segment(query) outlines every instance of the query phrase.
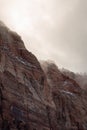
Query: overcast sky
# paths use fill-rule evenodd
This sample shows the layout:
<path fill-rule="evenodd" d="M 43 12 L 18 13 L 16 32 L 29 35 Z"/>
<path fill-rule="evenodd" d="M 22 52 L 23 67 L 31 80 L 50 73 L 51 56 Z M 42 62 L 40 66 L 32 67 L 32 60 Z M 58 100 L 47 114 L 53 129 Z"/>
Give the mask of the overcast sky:
<path fill-rule="evenodd" d="M 87 0 L 0 0 L 0 20 L 4 21 L 5 24 L 9 27 L 15 31 L 17 31 L 22 37 L 28 50 L 35 54 L 39 59 L 43 60 L 47 60 L 49 59 L 55 61 L 59 67 L 63 67 L 72 71 L 77 72 L 87 72 L 87 21 Z"/>

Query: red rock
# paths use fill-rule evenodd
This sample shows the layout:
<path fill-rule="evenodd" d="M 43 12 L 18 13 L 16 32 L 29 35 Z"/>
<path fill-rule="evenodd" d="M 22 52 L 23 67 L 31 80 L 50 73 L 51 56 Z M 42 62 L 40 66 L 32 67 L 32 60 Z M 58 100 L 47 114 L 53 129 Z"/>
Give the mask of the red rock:
<path fill-rule="evenodd" d="M 61 73 L 55 64 L 46 62 L 40 65 L 39 61 L 37 59 L 31 52 L 27 51 L 22 40 L 20 36 L 14 32 L 10 31 L 4 24 L 0 22 L 0 127 L 2 130 L 11 128 L 11 130 L 15 130 L 19 129 L 24 130 L 75 130 L 86 130 L 87 128 L 87 96 L 84 90 L 71 78 Z"/>
<path fill-rule="evenodd" d="M 20 36 L 14 32 L 10 31 L 8 28 L 3 25 L 0 25 L 0 89 L 2 93 L 4 99 L 2 100 L 1 101 L 1 106 L 3 111 L 0 117 L 1 123 L 1 124 L 7 122 L 8 125 L 10 121 L 10 127 L 12 127 L 15 129 L 16 126 L 17 128 L 17 123 L 18 121 L 22 121 L 23 122 L 19 122 L 20 127 L 24 127 L 24 125 L 26 129 L 26 123 L 29 128 L 29 130 L 36 129 L 45 129 L 49 130 L 49 125 L 47 113 L 46 108 L 47 105 L 51 106 L 50 96 L 49 91 L 48 85 L 45 74 L 44 73 L 37 59 L 32 53 L 27 51 L 22 40 Z M 13 123 L 16 122 L 16 124 Z M 6 120 L 8 121 L 3 121 Z M 3 119 L 2 117 L 3 115 Z"/>
<path fill-rule="evenodd" d="M 54 124 L 55 124 L 56 127 L 55 128 L 57 130 L 86 130 L 87 128 L 86 124 L 87 120 L 87 103 L 86 95 L 84 91 L 76 82 L 76 81 L 61 73 L 57 67 L 54 63 L 44 62 L 42 65 L 44 71 L 46 75 L 49 82 L 50 88 L 52 93 L 54 104 L 55 102 L 56 112 L 56 116 L 55 113 L 53 117 L 56 117 L 50 122 L 54 130 Z M 51 115 L 52 115 L 52 111 L 50 111 Z M 54 120 L 54 123 L 51 123 L 53 122 Z M 50 117 L 52 118 L 52 116 Z"/>

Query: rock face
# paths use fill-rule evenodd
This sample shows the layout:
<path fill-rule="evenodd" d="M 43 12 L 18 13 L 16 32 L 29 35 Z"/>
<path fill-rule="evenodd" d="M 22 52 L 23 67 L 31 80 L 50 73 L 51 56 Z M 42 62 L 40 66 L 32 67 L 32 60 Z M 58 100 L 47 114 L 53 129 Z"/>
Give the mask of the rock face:
<path fill-rule="evenodd" d="M 87 73 L 75 73 L 65 69 L 61 69 L 60 71 L 65 75 L 73 79 L 79 84 L 81 88 L 87 91 Z"/>
<path fill-rule="evenodd" d="M 32 53 L 27 51 L 22 40 L 20 36 L 14 32 L 10 31 L 4 24 L 0 22 L 0 129 L 3 130 L 58 130 L 87 130 L 87 98 L 86 93 L 73 79 L 66 76 L 60 72 L 56 65 L 52 63 L 44 62 L 40 64 L 37 59 Z"/>
<path fill-rule="evenodd" d="M 66 76 L 60 72 L 55 64 L 46 62 L 42 64 L 42 66 L 47 77 L 49 85 L 50 85 L 51 91 L 53 98 L 54 104 L 55 102 L 56 112 L 56 118 L 55 123 L 54 123 L 56 127 L 54 128 L 57 130 L 87 130 L 87 96 L 86 92 L 82 89 L 81 88 L 74 80 Z"/>
<path fill-rule="evenodd" d="M 47 82 L 47 80 L 43 71 L 37 59 L 32 53 L 27 51 L 25 48 L 23 41 L 22 41 L 20 36 L 19 36 L 14 32 L 11 31 L 6 27 L 2 24 L 0 24 L 0 126 L 6 127 L 5 126 L 10 123 L 10 127 L 13 129 L 21 129 L 18 127 L 22 127 L 22 129 L 27 129 L 28 126 L 29 130 L 44 129 L 49 130 L 49 123 L 47 111 L 46 107 L 47 105 L 52 106 L 51 99 L 50 100 L 49 86 Z"/>

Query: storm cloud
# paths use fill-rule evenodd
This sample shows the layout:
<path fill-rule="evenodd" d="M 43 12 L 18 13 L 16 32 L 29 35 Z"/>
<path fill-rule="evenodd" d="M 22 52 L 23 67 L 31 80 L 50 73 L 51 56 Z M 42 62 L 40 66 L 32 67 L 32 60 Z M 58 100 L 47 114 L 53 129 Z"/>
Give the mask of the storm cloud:
<path fill-rule="evenodd" d="M 33 52 L 39 59 L 40 60 L 52 60 L 60 67 L 66 68 L 72 71 L 77 72 L 87 72 L 87 43 L 87 0 L 43 0 L 45 1 L 37 0 L 0 0 L 0 17 L 3 22 L 12 29 L 18 32 L 22 37 L 28 50 Z"/>

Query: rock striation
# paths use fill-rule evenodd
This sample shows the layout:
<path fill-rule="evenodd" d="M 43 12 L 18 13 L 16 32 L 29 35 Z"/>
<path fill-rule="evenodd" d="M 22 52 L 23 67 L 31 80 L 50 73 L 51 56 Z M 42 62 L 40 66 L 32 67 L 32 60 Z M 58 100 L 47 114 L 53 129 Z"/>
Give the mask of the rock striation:
<path fill-rule="evenodd" d="M 32 52 L 27 51 L 21 38 L 18 34 L 14 32 L 9 29 L 1 22 L 0 23 L 0 129 L 3 130 L 87 130 L 87 95 L 85 91 L 72 79 L 60 72 L 58 68 L 54 63 L 44 62 L 40 64 L 36 57 L 31 53 Z"/>
<path fill-rule="evenodd" d="M 53 63 L 44 62 L 42 65 L 42 66 L 47 77 L 48 82 L 50 86 L 51 91 L 54 103 L 55 103 L 56 112 L 55 119 L 55 123 L 54 124 L 52 122 L 51 122 L 53 129 L 54 130 L 54 125 L 55 124 L 55 129 L 58 130 L 86 130 L 87 128 L 87 92 L 78 85 L 74 80 L 60 72 L 57 66 Z"/>
<path fill-rule="evenodd" d="M 46 77 L 37 59 L 32 53 L 27 51 L 21 38 L 21 37 L 14 32 L 10 31 L 5 25 L 1 24 L 0 25 L 0 112 L 0 126 L 6 127 L 2 125 L 11 123 L 10 124 L 11 129 L 20 129 L 20 127 L 22 127 L 21 129 L 23 129 L 27 127 L 31 130 L 41 129 L 45 129 L 49 130 L 49 124 L 47 112 L 46 107 L 47 105 L 51 106 L 52 105 L 50 97 L 49 89 Z"/>

